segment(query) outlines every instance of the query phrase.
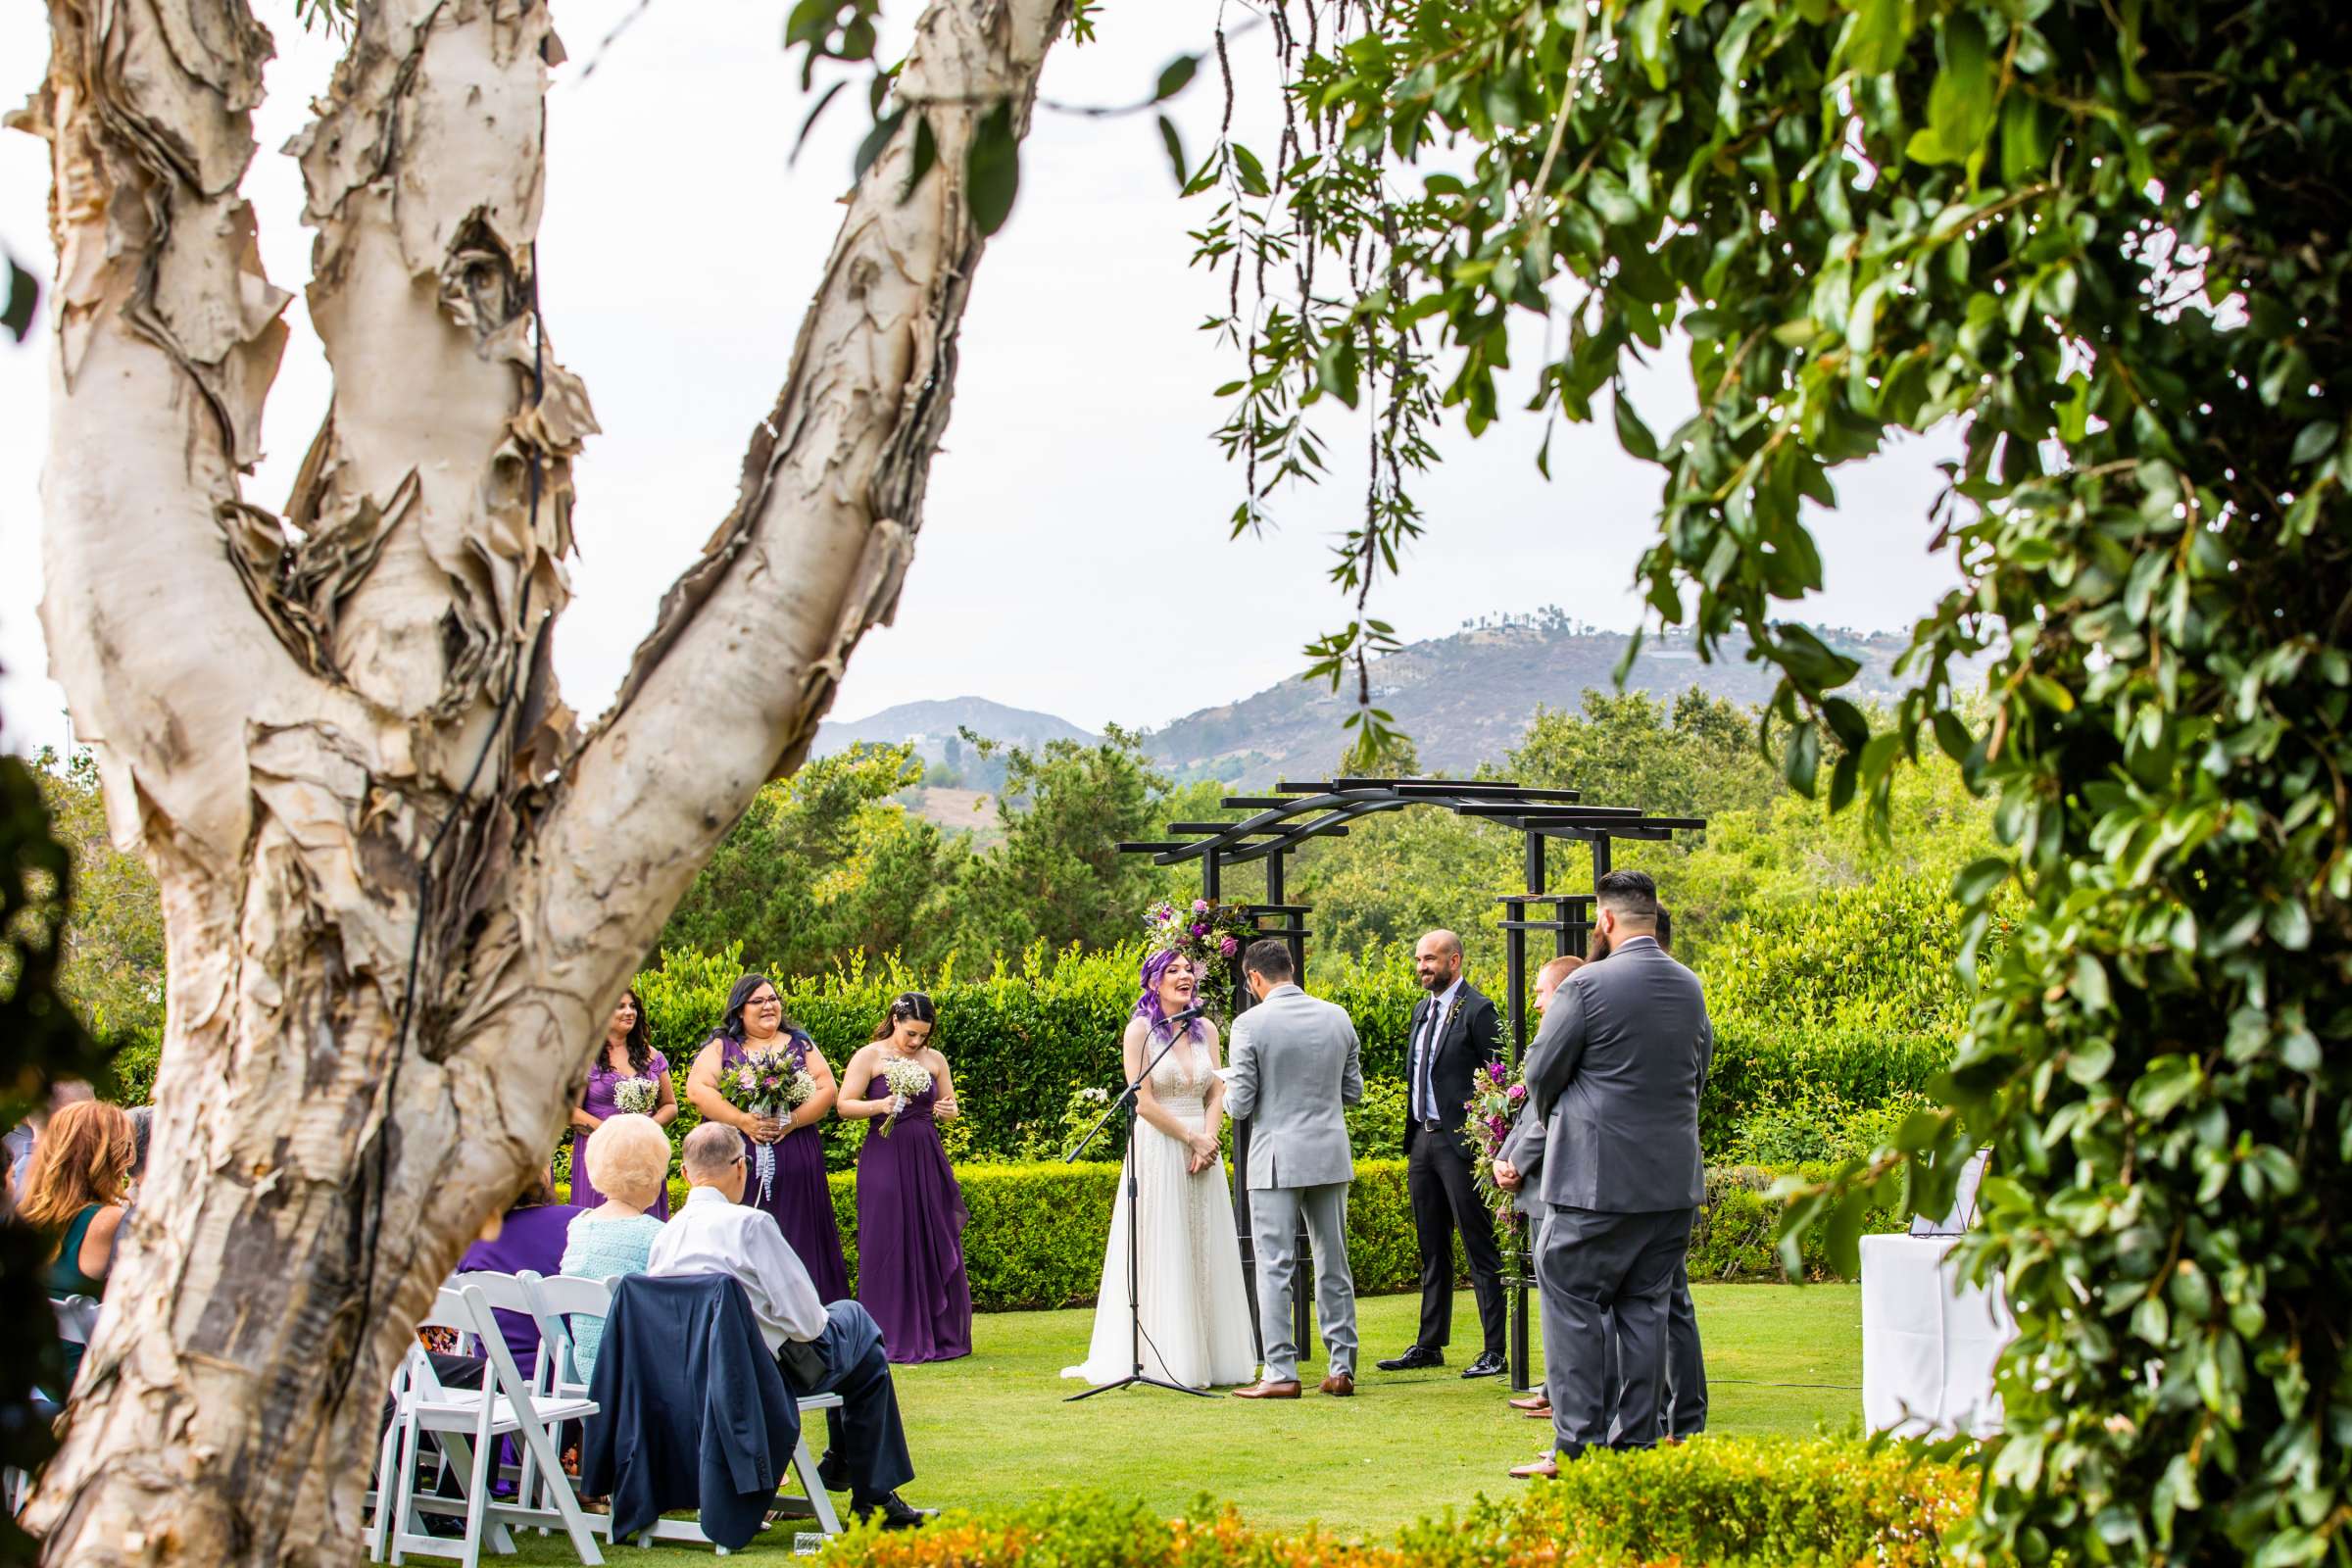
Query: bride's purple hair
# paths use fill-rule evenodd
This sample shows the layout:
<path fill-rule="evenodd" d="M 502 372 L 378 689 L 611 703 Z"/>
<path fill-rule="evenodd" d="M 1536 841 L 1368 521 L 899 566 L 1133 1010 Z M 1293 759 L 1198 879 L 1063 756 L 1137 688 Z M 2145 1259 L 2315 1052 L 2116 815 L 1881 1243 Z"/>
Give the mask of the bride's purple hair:
<path fill-rule="evenodd" d="M 1183 955 L 1176 948 L 1156 950 L 1144 959 L 1141 971 L 1141 994 L 1131 1012 L 1131 1017 L 1143 1017 L 1149 1022 L 1148 1039 L 1172 1038 L 1172 1031 L 1158 996 L 1158 987 L 1168 967 Z M 1187 1037 L 1197 1036 L 1205 1026 L 1203 1020 L 1196 1019 L 1187 1025 Z"/>

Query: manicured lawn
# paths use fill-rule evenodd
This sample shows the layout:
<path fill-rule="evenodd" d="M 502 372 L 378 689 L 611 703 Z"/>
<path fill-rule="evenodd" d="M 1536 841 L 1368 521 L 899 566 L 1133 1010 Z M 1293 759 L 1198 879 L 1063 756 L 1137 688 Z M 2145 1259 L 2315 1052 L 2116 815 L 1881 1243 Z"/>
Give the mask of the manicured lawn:
<path fill-rule="evenodd" d="M 1400 1351 L 1413 1336 L 1417 1297 L 1367 1298 L 1358 1304 L 1364 1368 L 1352 1400 L 1308 1396 L 1294 1403 L 1253 1404 L 1135 1388 L 1065 1404 L 1079 1385 L 1058 1380 L 1059 1367 L 1082 1359 L 1091 1326 L 1091 1310 L 984 1316 L 975 1327 L 976 1353 L 965 1361 L 898 1369 L 897 1382 L 919 1477 L 904 1494 L 921 1507 L 1012 1505 L 1074 1487 L 1138 1497 L 1171 1515 L 1201 1495 L 1236 1504 L 1252 1523 L 1289 1527 L 1314 1521 L 1350 1534 L 1382 1536 L 1407 1520 L 1517 1486 L 1502 1473 L 1545 1446 L 1547 1428 L 1506 1409 L 1504 1379 L 1464 1382 L 1457 1371 L 1475 1348 L 1476 1314 L 1467 1292 L 1458 1298 L 1449 1368 L 1396 1376 L 1370 1370 L 1372 1360 Z M 1855 1286 L 1718 1285 L 1693 1288 L 1711 1381 L 1710 1431 L 1801 1436 L 1859 1427 L 1860 1296 Z M 531 1538 L 515 1562 L 570 1562 L 567 1544 Z M 781 1526 L 742 1557 L 779 1559 L 790 1544 Z M 638 1548 L 622 1546 L 614 1560 L 642 1560 Z M 708 1549 L 667 1545 L 670 1554 Z"/>

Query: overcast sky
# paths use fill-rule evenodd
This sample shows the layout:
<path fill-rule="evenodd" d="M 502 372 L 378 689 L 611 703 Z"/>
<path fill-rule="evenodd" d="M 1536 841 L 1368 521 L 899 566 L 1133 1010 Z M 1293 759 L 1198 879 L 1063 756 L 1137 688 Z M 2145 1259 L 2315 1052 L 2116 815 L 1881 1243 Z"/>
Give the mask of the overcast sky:
<path fill-rule="evenodd" d="M 1019 206 L 983 260 L 964 325 L 955 407 L 896 625 L 864 639 L 833 710 L 853 719 L 904 701 L 975 695 L 1098 725 L 1153 725 L 1295 675 L 1302 643 L 1348 618 L 1322 572 L 1362 488 L 1347 479 L 1281 499 L 1279 532 L 1228 543 L 1239 477 L 1209 441 L 1236 360 L 1198 329 L 1221 287 L 1190 267 L 1186 230 L 1206 220 L 1204 198 L 1180 203 L 1149 116 L 1109 122 L 1043 111 L 1025 148 Z M 771 404 L 840 211 L 852 147 L 865 126 L 861 95 L 844 94 L 794 170 L 784 160 L 807 107 L 780 47 L 781 0 L 657 0 L 584 81 L 581 69 L 634 0 L 563 0 L 557 20 L 571 57 L 552 92 L 549 194 L 540 246 L 543 304 L 555 355 L 586 378 L 602 427 L 578 467 L 576 596 L 557 641 L 565 698 L 586 715 L 608 700 L 661 595 L 731 505 L 746 433 Z M 1374 610 L 1407 640 L 1449 634 L 1466 617 L 1552 605 L 1599 626 L 1629 628 L 1641 615 L 1631 577 L 1657 505 L 1659 471 L 1623 456 L 1606 428 L 1565 427 L 1553 438 L 1549 484 L 1533 467 L 1542 422 L 1522 415 L 1474 442 L 1452 431 L 1419 495 L 1432 529 Z M 284 0 L 260 0 L 278 46 L 246 192 L 258 208 L 269 275 L 298 295 L 250 500 L 280 506 L 328 395 L 324 366 L 299 297 L 310 264 L 297 169 L 278 153 L 325 83 L 338 46 L 301 31 Z M 1931 438 L 1839 472 L 1840 514 L 1818 520 L 1830 589 L 1804 611 L 1820 622 L 1906 628 L 1950 579 L 1950 564 L 1925 551 L 1944 442 Z M 32 342 L 0 355 L 0 707 L 15 749 L 63 738 L 63 696 L 48 680 L 38 625 L 37 484 L 49 353 L 46 316 Z M 1054 52 L 1045 96 L 1068 104 L 1141 97 L 1169 57 L 1204 44 L 1214 10 L 1200 0 L 1125 0 L 1102 8 L 1100 42 Z M 46 147 L 27 136 L 0 134 L 0 237 L 45 277 Z M 0 11 L 1 99 L 22 101 L 48 53 L 41 7 Z M 1662 432 L 1690 403 L 1671 367 L 1634 383 L 1644 416 Z M 1210 70 L 1177 109 L 1197 157 L 1222 109 Z M 1266 118 L 1264 31 L 1235 46 L 1258 91 L 1245 93 L 1242 124 Z M 892 0 L 885 10 L 904 28 L 913 0 Z"/>

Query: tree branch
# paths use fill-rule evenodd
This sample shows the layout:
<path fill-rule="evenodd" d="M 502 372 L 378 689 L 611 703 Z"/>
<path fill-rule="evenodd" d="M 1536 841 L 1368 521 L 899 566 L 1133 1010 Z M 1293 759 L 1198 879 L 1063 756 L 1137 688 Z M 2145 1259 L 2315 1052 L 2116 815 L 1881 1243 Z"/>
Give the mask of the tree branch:
<path fill-rule="evenodd" d="M 900 101 L 929 119 L 938 164 L 905 200 L 914 139 L 905 127 L 857 186 L 775 407 L 752 434 L 737 505 L 667 597 L 611 711 L 571 769 L 565 795 L 540 838 L 546 941 L 596 965 L 599 994 L 616 988 L 708 851 L 764 781 L 798 766 L 859 637 L 891 616 L 918 529 L 929 463 L 948 419 L 957 330 L 983 242 L 968 210 L 964 158 L 989 105 L 1010 103 L 1016 127 L 1025 130 L 1045 54 L 1066 22 L 1067 0 L 931 0 L 897 86 Z"/>

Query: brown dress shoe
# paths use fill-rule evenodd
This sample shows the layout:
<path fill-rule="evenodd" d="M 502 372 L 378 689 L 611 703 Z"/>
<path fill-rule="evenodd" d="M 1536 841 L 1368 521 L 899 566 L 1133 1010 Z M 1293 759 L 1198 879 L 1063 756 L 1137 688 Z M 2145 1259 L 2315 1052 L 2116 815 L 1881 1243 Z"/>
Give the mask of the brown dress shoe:
<path fill-rule="evenodd" d="M 1339 1396 L 1353 1396 L 1354 1385 L 1350 1374 L 1344 1372 L 1335 1372 L 1324 1379 L 1320 1386 L 1320 1392 L 1325 1395 Z"/>
<path fill-rule="evenodd" d="M 1233 1396 L 1251 1399 L 1299 1398 L 1301 1392 L 1299 1382 L 1293 1381 L 1261 1382 L 1252 1386 L 1233 1391 Z"/>
<path fill-rule="evenodd" d="M 1553 1409 L 1548 1403 L 1523 1411 L 1524 1416 L 1529 1419 L 1549 1422 L 1553 1417 Z"/>
<path fill-rule="evenodd" d="M 1524 1396 L 1511 1398 L 1508 1402 L 1513 1408 L 1526 1411 L 1549 1408 L 1549 1402 L 1547 1394 L 1538 1391 Z"/>
<path fill-rule="evenodd" d="M 1511 1468 L 1509 1475 L 1516 1479 L 1557 1479 L 1558 1471 L 1555 1459 L 1547 1456 L 1532 1463 Z"/>

